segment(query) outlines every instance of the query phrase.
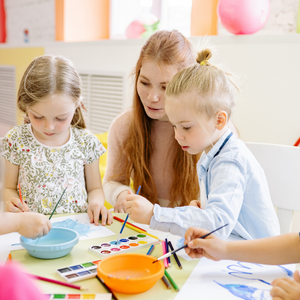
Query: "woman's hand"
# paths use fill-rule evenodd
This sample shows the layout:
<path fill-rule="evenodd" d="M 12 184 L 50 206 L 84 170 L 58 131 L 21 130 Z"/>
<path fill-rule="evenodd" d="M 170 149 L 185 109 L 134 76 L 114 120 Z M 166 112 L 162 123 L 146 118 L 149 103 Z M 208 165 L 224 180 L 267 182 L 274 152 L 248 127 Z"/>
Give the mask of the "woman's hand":
<path fill-rule="evenodd" d="M 126 213 L 125 205 L 126 201 L 126 197 L 128 194 L 128 190 L 121 192 L 117 198 L 116 204 L 115 204 L 114 208 L 114 212 L 117 213 Z"/>
<path fill-rule="evenodd" d="M 273 300 L 280 300 L 278 299 L 285 300 L 295 300 L 300 299 L 300 279 L 299 272 L 298 270 L 294 272 L 294 280 L 290 278 L 283 278 L 275 279 L 271 284 L 273 287 L 271 291 L 270 290 L 270 294 L 273 298 Z"/>
<path fill-rule="evenodd" d="M 106 224 L 109 225 L 113 222 L 112 221 L 113 217 L 110 211 L 107 210 L 105 206 L 100 203 L 101 202 L 96 199 L 92 199 L 94 200 L 89 201 L 89 204 L 87 212 L 90 220 L 90 223 L 95 223 L 98 227 L 100 218 L 101 219 L 101 223 L 104 227 Z"/>
<path fill-rule="evenodd" d="M 5 207 L 5 211 L 10 212 L 30 212 L 30 210 L 27 204 L 23 201 L 23 205 L 20 199 L 16 197 L 11 197 L 7 202 L 6 200 Z"/>
<path fill-rule="evenodd" d="M 201 209 L 201 204 L 200 200 L 192 200 L 189 205 L 189 206 L 193 206 L 197 207 Z"/>
<path fill-rule="evenodd" d="M 132 193 L 133 192 L 129 191 L 128 192 L 126 199 L 125 207 L 126 211 L 129 215 L 130 219 L 138 223 L 145 224 L 150 224 L 151 219 L 153 215 L 153 210 L 154 206 L 150 201 L 143 197 Z"/>

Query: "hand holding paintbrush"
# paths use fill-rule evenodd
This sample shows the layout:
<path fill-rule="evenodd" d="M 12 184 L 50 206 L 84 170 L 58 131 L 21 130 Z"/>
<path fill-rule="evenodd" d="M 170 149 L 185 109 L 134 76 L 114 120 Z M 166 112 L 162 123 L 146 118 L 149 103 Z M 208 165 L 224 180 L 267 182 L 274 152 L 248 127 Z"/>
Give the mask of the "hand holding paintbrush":
<path fill-rule="evenodd" d="M 160 260 L 168 257 L 172 255 L 178 251 L 180 251 L 180 250 L 188 247 L 188 244 L 185 244 L 185 245 L 170 252 L 169 252 L 166 254 L 158 258 L 152 263 L 154 263 Z M 222 226 L 204 235 L 200 237 L 199 238 L 199 239 L 203 239 L 213 233 L 228 225 L 229 224 L 226 224 Z"/>

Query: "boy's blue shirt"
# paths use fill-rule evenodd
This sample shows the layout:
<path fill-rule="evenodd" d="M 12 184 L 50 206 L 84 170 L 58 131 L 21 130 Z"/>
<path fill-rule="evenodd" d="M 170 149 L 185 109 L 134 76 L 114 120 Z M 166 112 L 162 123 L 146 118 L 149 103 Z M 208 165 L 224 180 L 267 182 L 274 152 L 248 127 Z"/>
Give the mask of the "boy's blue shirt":
<path fill-rule="evenodd" d="M 272 236 L 280 234 L 280 226 L 272 203 L 266 178 L 263 170 L 251 152 L 244 143 L 233 135 L 224 146 L 218 155 L 214 158 L 215 155 L 231 131 L 229 128 L 227 131 L 212 148 L 206 155 L 204 152 L 197 164 L 197 170 L 199 181 L 203 180 L 206 188 L 207 202 L 205 209 L 200 209 L 196 207 L 190 206 L 171 208 L 161 207 L 155 203 L 154 209 L 154 213 L 150 223 L 151 228 L 170 232 L 176 235 L 184 236 L 186 230 L 190 227 L 197 227 L 204 228 L 211 231 L 227 223 L 228 225 L 215 233 L 218 237 L 226 238 L 231 234 L 237 235 L 245 239 L 254 239 Z"/>

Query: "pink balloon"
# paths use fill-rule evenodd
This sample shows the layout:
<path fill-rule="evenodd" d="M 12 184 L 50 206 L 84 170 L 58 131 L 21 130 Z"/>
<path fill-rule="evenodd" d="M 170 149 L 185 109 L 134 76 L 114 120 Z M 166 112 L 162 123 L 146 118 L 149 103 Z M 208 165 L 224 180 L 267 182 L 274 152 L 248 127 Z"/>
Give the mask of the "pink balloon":
<path fill-rule="evenodd" d="M 256 32 L 262 28 L 266 23 L 268 19 L 270 11 L 270 0 L 219 0 L 218 7 L 218 14 L 221 22 L 226 29 L 230 32 L 237 35 L 240 34 L 251 34 Z"/>

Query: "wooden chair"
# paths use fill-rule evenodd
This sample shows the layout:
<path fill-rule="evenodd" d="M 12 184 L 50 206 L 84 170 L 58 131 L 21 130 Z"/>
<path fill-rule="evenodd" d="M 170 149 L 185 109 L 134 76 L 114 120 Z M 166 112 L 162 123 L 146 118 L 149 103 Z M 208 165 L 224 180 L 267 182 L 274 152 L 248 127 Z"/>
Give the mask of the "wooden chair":
<path fill-rule="evenodd" d="M 277 207 L 277 213 L 280 225 L 281 234 L 287 233 L 291 231 L 291 226 L 292 224 L 294 211 L 300 211 L 300 148 L 298 147 L 281 145 L 258 143 L 252 143 L 248 142 L 246 145 L 254 155 L 264 170 L 269 187 L 272 201 L 275 207 Z"/>

